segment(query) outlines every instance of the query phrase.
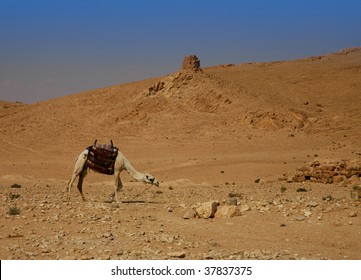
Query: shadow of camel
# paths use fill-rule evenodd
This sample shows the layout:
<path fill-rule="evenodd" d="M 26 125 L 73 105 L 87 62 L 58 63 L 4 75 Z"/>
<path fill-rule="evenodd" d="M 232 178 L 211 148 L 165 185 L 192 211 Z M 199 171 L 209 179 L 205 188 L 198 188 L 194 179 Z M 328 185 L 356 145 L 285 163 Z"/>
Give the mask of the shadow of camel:
<path fill-rule="evenodd" d="M 121 201 L 121 203 L 128 204 L 160 204 L 160 202 L 153 201 L 137 200 L 124 200 L 126 201 Z"/>

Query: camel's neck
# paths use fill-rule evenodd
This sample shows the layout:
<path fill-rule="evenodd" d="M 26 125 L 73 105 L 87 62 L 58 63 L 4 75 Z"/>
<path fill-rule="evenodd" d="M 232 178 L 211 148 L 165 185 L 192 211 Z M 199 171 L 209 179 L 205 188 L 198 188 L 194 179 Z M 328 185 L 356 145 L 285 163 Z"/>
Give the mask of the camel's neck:
<path fill-rule="evenodd" d="M 135 169 L 131 164 L 125 157 L 124 159 L 124 167 L 125 169 L 129 174 L 132 177 L 136 180 L 139 181 L 144 181 L 144 174 L 141 173 L 135 170 Z"/>

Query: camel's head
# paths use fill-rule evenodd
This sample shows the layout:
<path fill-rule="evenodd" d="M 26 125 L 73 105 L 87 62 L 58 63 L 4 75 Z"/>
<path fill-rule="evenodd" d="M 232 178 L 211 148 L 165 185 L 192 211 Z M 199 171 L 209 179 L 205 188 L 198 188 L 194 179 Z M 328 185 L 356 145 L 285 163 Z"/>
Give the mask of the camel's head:
<path fill-rule="evenodd" d="M 159 182 L 158 181 L 153 175 L 149 174 L 145 174 L 144 176 L 144 180 L 146 184 L 147 183 L 154 185 L 158 187 L 159 186 Z"/>

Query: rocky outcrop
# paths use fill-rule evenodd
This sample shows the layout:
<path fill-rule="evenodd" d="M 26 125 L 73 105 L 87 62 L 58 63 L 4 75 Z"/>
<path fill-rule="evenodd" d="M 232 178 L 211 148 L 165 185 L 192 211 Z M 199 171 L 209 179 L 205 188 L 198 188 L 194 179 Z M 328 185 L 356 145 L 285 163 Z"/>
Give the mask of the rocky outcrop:
<path fill-rule="evenodd" d="M 361 159 L 346 160 L 342 159 L 338 160 L 334 159 L 316 159 L 298 168 L 295 174 L 292 179 L 293 182 L 302 182 L 307 181 L 332 184 L 333 183 L 339 183 L 345 181 L 350 181 L 354 183 L 359 183 L 361 175 Z"/>
<path fill-rule="evenodd" d="M 145 93 L 146 96 L 152 96 L 158 93 L 162 93 L 166 96 L 171 96 L 179 91 L 180 88 L 186 85 L 193 79 L 193 75 L 197 73 L 202 73 L 200 66 L 200 61 L 196 55 L 189 55 L 191 56 L 186 56 L 183 60 L 180 71 L 170 75 L 148 88 L 148 89 Z"/>
<path fill-rule="evenodd" d="M 256 109 L 258 110 L 246 112 L 240 120 L 241 124 L 253 127 L 258 128 L 269 130 L 277 130 L 285 128 L 288 129 L 293 129 L 295 130 L 304 128 L 309 122 L 308 115 L 304 112 L 300 110 L 296 109 L 285 109 L 274 111 L 265 111 L 260 109 Z"/>

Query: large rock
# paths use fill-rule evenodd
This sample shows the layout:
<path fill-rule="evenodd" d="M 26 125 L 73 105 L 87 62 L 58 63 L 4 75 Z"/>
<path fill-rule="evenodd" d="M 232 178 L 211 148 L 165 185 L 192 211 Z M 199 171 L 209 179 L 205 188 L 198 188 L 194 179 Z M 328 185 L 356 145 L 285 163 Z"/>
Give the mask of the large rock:
<path fill-rule="evenodd" d="M 198 204 L 195 208 L 195 210 L 197 217 L 201 218 L 205 218 L 205 219 L 209 218 L 213 218 L 217 210 L 217 208 L 219 204 L 217 201 L 209 201 L 211 202 L 206 202 Z"/>
<path fill-rule="evenodd" d="M 241 215 L 241 211 L 240 210 L 237 206 L 233 205 L 225 205 L 223 206 L 218 208 L 216 213 L 215 214 L 215 218 L 231 218 L 236 216 L 240 216 Z"/>

